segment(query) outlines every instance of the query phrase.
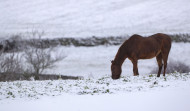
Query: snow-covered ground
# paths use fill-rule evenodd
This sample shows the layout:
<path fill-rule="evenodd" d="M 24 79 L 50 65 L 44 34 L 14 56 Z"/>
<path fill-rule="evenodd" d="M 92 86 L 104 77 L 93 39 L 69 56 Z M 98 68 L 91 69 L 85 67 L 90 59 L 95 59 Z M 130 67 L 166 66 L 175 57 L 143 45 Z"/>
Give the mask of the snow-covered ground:
<path fill-rule="evenodd" d="M 26 81 L 4 82 L 0 82 L 0 111 L 10 111 L 14 110 L 19 111 L 26 111 L 24 110 L 32 111 L 37 110 L 50 111 L 54 110 L 59 111 L 65 110 L 74 111 L 104 111 L 106 110 L 113 111 L 117 110 L 124 111 L 128 110 L 133 111 L 140 111 L 138 110 L 147 111 L 161 111 L 180 111 L 178 110 L 186 111 L 190 111 L 190 73 L 183 74 L 178 73 L 168 74 L 164 77 L 157 78 L 156 75 L 143 75 L 136 77 L 132 76 L 128 76 L 122 77 L 118 80 L 113 80 L 109 77 L 104 77 L 97 79 L 68 80 L 46 81 Z"/>
<path fill-rule="evenodd" d="M 39 100 L 35 100 L 25 101 L 21 100 L 7 101 L 4 103 L 0 104 L 0 110 L 3 111 L 57 111 L 98 111 L 118 111 L 116 110 L 123 111 L 129 110 L 132 111 L 189 111 L 190 109 L 189 101 L 190 99 L 190 91 L 189 87 L 185 86 L 181 86 L 183 87 L 165 89 L 161 90 L 154 91 L 148 92 L 138 92 L 113 95 L 98 95 L 94 96 L 90 95 L 75 96 L 67 94 L 61 96 L 55 97 L 46 97 Z"/>
<path fill-rule="evenodd" d="M 61 53 L 67 57 L 57 64 L 57 67 L 51 70 L 48 70 L 47 73 L 53 73 L 65 75 L 79 76 L 90 77 L 94 78 L 108 75 L 112 74 L 110 69 L 111 65 L 111 60 L 113 60 L 117 51 L 120 46 L 100 46 L 96 47 L 59 47 L 56 54 L 58 54 L 62 51 L 64 53 Z M 179 61 L 185 64 L 190 65 L 190 61 L 189 57 L 190 51 L 190 43 L 172 43 L 171 51 L 170 53 L 168 62 L 171 61 Z M 154 59 L 140 60 L 139 59 L 138 66 L 140 75 L 147 74 L 149 74 L 153 69 L 158 67 L 157 65 L 156 58 L 152 58 Z M 128 59 L 127 58 L 122 67 L 123 71 L 122 70 L 122 75 L 133 75 L 133 66 L 130 60 Z"/>
<path fill-rule="evenodd" d="M 30 31 L 33 29 L 46 32 L 46 37 L 66 37 L 70 36 L 75 37 L 101 36 L 108 36 L 132 34 L 136 33 L 141 34 L 149 34 L 161 32 L 168 33 L 175 33 L 190 32 L 190 0 L 5 0 L 0 2 L 0 37 L 4 37 L 4 35 Z"/>

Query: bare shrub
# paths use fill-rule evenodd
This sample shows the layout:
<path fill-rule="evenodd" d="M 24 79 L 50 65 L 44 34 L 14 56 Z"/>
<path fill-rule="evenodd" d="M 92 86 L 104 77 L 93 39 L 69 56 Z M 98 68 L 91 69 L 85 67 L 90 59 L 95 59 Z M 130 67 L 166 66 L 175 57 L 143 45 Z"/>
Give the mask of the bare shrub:
<path fill-rule="evenodd" d="M 65 56 L 60 53 L 54 53 L 55 49 L 51 47 L 47 47 L 47 46 L 48 45 L 43 42 L 42 37 L 45 33 L 34 30 L 30 33 L 28 33 L 27 37 L 31 38 L 26 41 L 30 41 L 28 42 L 21 42 L 23 41 L 21 37 L 23 35 L 15 36 L 14 36 L 10 39 L 4 42 L 4 44 L 0 45 L 0 81 L 18 80 L 20 79 L 29 80 L 30 76 L 35 76 L 36 81 L 37 80 L 39 79 L 39 75 L 45 72 L 45 70 L 50 69 L 55 67 L 57 62 L 58 62 L 65 58 Z M 25 50 L 24 51 L 20 53 L 18 53 L 17 47 L 15 46 L 18 46 Z"/>
<path fill-rule="evenodd" d="M 25 58 L 27 63 L 29 64 L 31 71 L 28 71 L 36 74 L 41 74 L 45 69 L 49 69 L 55 67 L 55 63 L 62 60 L 64 57 L 65 56 L 60 56 L 60 55 L 53 57 L 52 53 L 53 49 L 51 48 L 47 49 L 39 48 L 32 48 L 30 49 L 25 51 Z"/>
<path fill-rule="evenodd" d="M 60 54 L 53 55 L 54 50 L 55 52 L 54 48 L 46 48 L 43 43 L 44 42 L 40 42 L 36 43 L 36 41 L 41 41 L 41 38 L 42 34 L 38 32 L 34 32 L 32 35 L 36 37 L 37 36 L 40 38 L 36 39 L 31 39 L 30 42 L 31 43 L 29 48 L 28 48 L 24 51 L 24 55 L 26 62 L 28 65 L 26 71 L 26 72 L 30 74 L 34 74 L 35 75 L 35 79 L 39 80 L 39 74 L 42 74 L 46 69 L 50 69 L 56 66 L 55 64 L 65 58 L 65 56 Z"/>
<path fill-rule="evenodd" d="M 18 53 L 13 52 L 11 53 L 1 53 L 0 56 L 0 73 L 12 74 L 15 73 L 23 73 L 23 69 L 24 71 L 23 67 L 22 58 L 21 56 L 23 56 L 18 54 Z"/>
<path fill-rule="evenodd" d="M 186 73 L 190 72 L 190 67 L 184 63 L 183 63 L 179 61 L 170 61 L 167 65 L 166 73 L 174 73 L 175 72 Z M 154 74 L 156 74 L 158 71 L 158 67 L 156 67 L 149 73 Z M 164 68 L 163 66 L 161 74 L 162 72 L 163 74 L 163 68 Z"/>
<path fill-rule="evenodd" d="M 0 58 L 0 81 L 6 81 L 19 80 L 24 78 L 20 75 L 23 74 L 24 71 L 23 66 L 21 54 L 15 53 L 16 52 L 6 53 L 2 53 L 1 51 Z"/>

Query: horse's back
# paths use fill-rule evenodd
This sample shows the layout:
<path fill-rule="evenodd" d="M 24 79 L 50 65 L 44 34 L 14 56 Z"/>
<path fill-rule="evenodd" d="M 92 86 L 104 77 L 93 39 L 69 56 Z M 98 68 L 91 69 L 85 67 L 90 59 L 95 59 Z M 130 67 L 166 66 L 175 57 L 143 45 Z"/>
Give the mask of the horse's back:
<path fill-rule="evenodd" d="M 167 48 L 167 46 L 170 50 L 171 46 L 171 43 L 172 41 L 170 36 L 165 34 L 159 33 L 151 36 L 158 41 L 161 41 L 163 45 L 163 47 Z"/>
<path fill-rule="evenodd" d="M 155 34 L 149 37 L 151 38 L 155 39 L 155 40 L 167 42 L 170 44 L 171 44 L 171 40 L 170 36 L 162 33 L 159 33 Z"/>
<path fill-rule="evenodd" d="M 152 35 L 148 37 L 143 37 L 137 34 L 132 35 L 130 38 L 123 43 L 123 47 L 126 46 L 133 48 L 134 46 L 134 48 L 137 47 L 143 47 L 145 48 L 148 47 L 146 48 L 151 47 L 155 47 L 157 44 L 158 48 L 160 45 L 167 45 L 171 47 L 171 40 L 170 36 L 166 35 L 167 34 L 158 33 L 153 35 Z"/>
<path fill-rule="evenodd" d="M 157 44 L 161 44 L 163 38 L 159 36 L 161 35 L 160 34 L 156 34 L 148 37 L 144 37 L 137 34 L 135 34 L 131 36 L 127 41 L 129 43 L 126 43 L 132 47 L 133 46 L 137 47 L 135 46 L 143 45 L 144 46 Z"/>
<path fill-rule="evenodd" d="M 171 46 L 171 39 L 168 35 L 159 33 L 148 37 L 143 37 L 141 36 L 136 34 L 130 37 L 126 42 L 127 43 L 124 43 L 122 47 L 126 47 L 126 50 L 128 50 L 128 53 L 135 55 L 141 59 L 146 59 L 154 57 L 163 49 L 168 49 L 168 51 L 170 50 Z"/>
<path fill-rule="evenodd" d="M 137 34 L 135 34 L 133 35 L 127 40 L 131 41 L 138 40 L 143 38 L 145 38 Z"/>

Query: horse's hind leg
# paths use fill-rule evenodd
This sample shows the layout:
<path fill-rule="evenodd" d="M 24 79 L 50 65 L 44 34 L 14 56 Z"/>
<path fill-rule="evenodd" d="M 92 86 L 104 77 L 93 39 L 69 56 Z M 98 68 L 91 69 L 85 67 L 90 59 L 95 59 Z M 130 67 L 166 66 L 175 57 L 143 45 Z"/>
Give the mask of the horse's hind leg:
<path fill-rule="evenodd" d="M 162 55 L 163 57 L 164 65 L 164 69 L 163 76 L 165 76 L 167 66 L 168 54 Z"/>
<path fill-rule="evenodd" d="M 163 42 L 164 46 L 162 46 L 161 51 L 164 64 L 164 69 L 163 76 L 165 76 L 167 65 L 168 56 L 171 48 L 171 39 L 169 38 Z"/>
<path fill-rule="evenodd" d="M 167 65 L 168 56 L 170 51 L 170 48 L 169 50 L 165 50 L 161 52 L 162 54 L 162 56 L 164 64 L 164 69 L 163 76 L 165 76 Z"/>
<path fill-rule="evenodd" d="M 132 60 L 133 66 L 133 70 L 134 76 L 135 76 L 139 75 L 137 63 L 139 62 L 136 60 Z"/>
<path fill-rule="evenodd" d="M 160 52 L 156 57 L 159 69 L 158 72 L 157 77 L 160 77 L 160 75 L 162 68 L 163 64 L 162 63 L 162 54 Z"/>

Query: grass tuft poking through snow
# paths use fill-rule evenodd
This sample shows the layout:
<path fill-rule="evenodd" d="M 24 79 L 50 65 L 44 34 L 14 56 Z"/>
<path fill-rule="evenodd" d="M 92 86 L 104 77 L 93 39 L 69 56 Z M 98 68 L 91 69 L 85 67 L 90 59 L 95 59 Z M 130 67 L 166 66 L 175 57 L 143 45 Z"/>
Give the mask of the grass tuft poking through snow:
<path fill-rule="evenodd" d="M 129 76 L 121 77 L 121 78 L 117 80 L 113 80 L 109 77 L 108 76 L 102 77 L 98 79 L 90 79 L 92 78 L 77 80 L 57 80 L 53 81 L 49 80 L 45 81 L 26 81 L 4 82 L 0 82 L 0 100 L 9 99 L 23 98 L 28 99 L 38 99 L 44 96 L 56 96 L 63 95 L 67 93 L 73 95 L 92 95 L 109 94 L 128 93 L 132 92 L 145 91 L 156 90 L 170 86 L 170 87 L 174 87 L 178 86 L 180 82 L 189 81 L 190 79 L 190 74 L 188 73 L 179 73 L 175 72 L 177 73 L 172 73 L 168 74 L 164 77 L 157 78 L 156 75 L 151 75 Z"/>

